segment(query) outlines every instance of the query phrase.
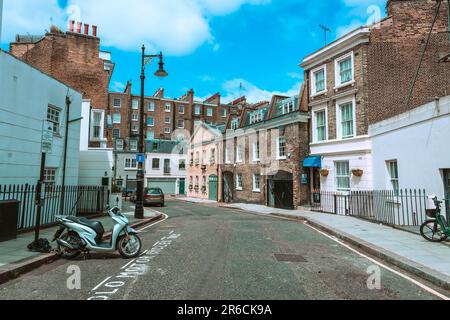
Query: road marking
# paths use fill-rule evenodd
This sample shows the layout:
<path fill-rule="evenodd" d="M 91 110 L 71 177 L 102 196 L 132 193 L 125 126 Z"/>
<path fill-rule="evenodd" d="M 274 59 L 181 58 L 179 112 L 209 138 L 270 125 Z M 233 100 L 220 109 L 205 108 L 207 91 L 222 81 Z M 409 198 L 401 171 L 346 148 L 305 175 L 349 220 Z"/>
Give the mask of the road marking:
<path fill-rule="evenodd" d="M 362 257 L 399 276 L 409 281 L 423 289 L 428 292 L 444 300 L 450 300 L 450 298 L 421 283 L 408 276 L 397 271 L 387 266 L 368 256 L 362 253 L 341 241 L 325 233 L 310 225 L 305 221 L 303 224 L 330 239 L 338 243 L 344 247 L 348 249 Z"/>
<path fill-rule="evenodd" d="M 162 215 L 164 216 L 164 219 L 158 221 L 143 228 L 139 229 L 139 231 L 142 231 L 147 229 L 155 225 L 163 222 L 169 218 L 169 216 L 168 215 L 163 213 Z"/>
<path fill-rule="evenodd" d="M 121 269 L 125 269 L 126 268 L 136 260 L 137 259 L 134 259 L 132 260 L 122 267 Z M 145 252 L 146 253 L 148 250 Z"/>
<path fill-rule="evenodd" d="M 111 276 L 107 278 L 94 288 L 90 291 L 94 291 L 96 290 L 100 287 L 110 279 L 113 277 Z"/>

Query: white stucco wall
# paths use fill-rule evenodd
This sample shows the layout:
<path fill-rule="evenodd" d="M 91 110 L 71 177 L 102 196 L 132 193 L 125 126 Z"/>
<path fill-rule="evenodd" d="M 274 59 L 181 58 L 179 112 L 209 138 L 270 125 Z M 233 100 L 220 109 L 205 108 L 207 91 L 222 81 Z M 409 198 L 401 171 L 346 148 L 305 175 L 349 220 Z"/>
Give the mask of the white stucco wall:
<path fill-rule="evenodd" d="M 90 112 L 91 104 L 90 100 L 83 100 L 82 105 L 82 110 L 81 115 L 82 117 L 80 133 L 80 150 L 83 151 L 87 151 L 89 148 L 89 138 L 90 116 Z"/>
<path fill-rule="evenodd" d="M 430 103 L 398 116 L 370 126 L 369 132 L 372 137 L 374 174 L 374 185 L 376 189 L 386 189 L 389 185 L 389 174 L 387 168 L 386 161 L 397 160 L 399 173 L 399 188 L 416 188 L 425 189 L 428 194 L 433 194 L 444 198 L 444 188 L 443 169 L 450 169 L 450 95 L 435 102 Z"/>
<path fill-rule="evenodd" d="M 79 184 L 85 186 L 102 186 L 102 178 L 105 177 L 106 172 L 109 179 L 109 183 L 111 184 L 113 177 L 113 168 L 114 164 L 113 157 L 113 149 L 88 149 L 90 150 L 80 152 L 80 161 L 79 180 Z"/>
<path fill-rule="evenodd" d="M 66 114 L 66 94 L 70 96 L 72 103 L 70 109 L 69 120 L 81 118 L 82 95 L 65 85 L 0 50 L 0 185 L 11 184 L 35 184 L 39 178 L 40 170 L 42 125 L 47 116 L 48 105 L 52 105 L 60 109 L 60 136 L 54 138 L 53 149 L 52 153 L 47 155 L 46 167 L 57 168 L 57 184 L 62 183 L 62 175 Z M 81 120 L 69 124 L 69 133 L 67 153 L 66 185 L 78 185 L 79 154 L 80 140 L 80 130 Z"/>

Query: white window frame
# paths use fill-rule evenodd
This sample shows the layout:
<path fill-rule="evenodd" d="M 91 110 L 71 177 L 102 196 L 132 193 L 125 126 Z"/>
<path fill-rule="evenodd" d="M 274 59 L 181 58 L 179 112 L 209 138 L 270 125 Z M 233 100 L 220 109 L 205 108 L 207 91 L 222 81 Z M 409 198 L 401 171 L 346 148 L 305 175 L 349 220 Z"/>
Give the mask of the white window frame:
<path fill-rule="evenodd" d="M 253 174 L 253 190 L 251 191 L 258 193 L 262 192 L 261 191 L 261 175 L 259 174 Z M 257 188 L 256 183 L 256 179 L 257 181 L 256 177 L 258 176 L 259 178 L 259 188 Z"/>
<path fill-rule="evenodd" d="M 243 175 L 241 174 L 236 174 L 236 190 L 241 191 L 243 190 Z"/>
<path fill-rule="evenodd" d="M 137 170 L 137 162 L 135 158 L 125 158 L 124 160 L 125 164 L 124 166 L 125 170 Z M 129 164 L 127 167 L 127 162 L 129 162 Z"/>
<path fill-rule="evenodd" d="M 137 151 L 138 149 L 138 141 L 136 140 L 131 140 L 129 141 L 130 143 L 130 151 Z"/>
<path fill-rule="evenodd" d="M 335 89 L 341 88 L 341 87 L 353 84 L 355 82 L 354 77 L 355 73 L 354 60 L 354 52 L 352 51 L 336 59 L 335 60 Z M 350 56 L 352 68 L 352 77 L 350 81 L 343 83 L 341 82 L 340 71 L 341 73 L 340 66 L 340 62 L 349 58 Z"/>
<path fill-rule="evenodd" d="M 207 113 L 206 116 L 209 117 L 213 117 L 214 113 L 214 111 L 212 107 L 208 107 L 207 109 Z"/>
<path fill-rule="evenodd" d="M 155 103 L 152 101 L 150 101 L 147 106 L 149 112 L 154 112 L 155 110 Z"/>
<path fill-rule="evenodd" d="M 194 114 L 198 116 L 199 115 L 201 115 L 201 106 L 199 105 L 195 105 L 194 108 Z"/>
<path fill-rule="evenodd" d="M 184 129 L 185 127 L 185 120 L 183 119 L 178 119 L 177 123 L 177 127 L 180 129 Z M 180 127 L 180 123 L 182 124 Z"/>
<path fill-rule="evenodd" d="M 388 175 L 388 179 L 387 183 L 389 187 L 389 189 L 394 191 L 394 192 L 398 193 L 400 189 L 399 179 L 398 160 L 394 159 L 392 160 L 390 160 L 386 161 L 387 171 Z M 395 164 L 396 171 L 397 175 L 397 177 L 394 177 L 391 168 L 392 163 L 393 164 Z M 394 180 L 397 184 L 397 191 L 394 185 Z"/>
<path fill-rule="evenodd" d="M 139 126 L 135 124 L 134 123 L 131 127 L 132 134 L 133 133 L 139 133 Z"/>
<path fill-rule="evenodd" d="M 132 110 L 138 110 L 139 108 L 139 99 L 132 99 Z"/>
<path fill-rule="evenodd" d="M 185 106 L 183 105 L 179 105 L 178 108 L 179 114 L 184 115 L 185 113 Z"/>
<path fill-rule="evenodd" d="M 328 141 L 328 114 L 328 107 L 325 105 L 312 110 L 313 114 L 312 120 L 313 126 L 313 142 L 315 143 L 319 143 Z M 316 114 L 320 112 L 325 112 L 325 140 L 318 141 L 318 137 L 317 126 L 317 121 Z"/>
<path fill-rule="evenodd" d="M 259 162 L 260 160 L 260 142 L 258 141 L 253 143 L 252 147 L 253 153 L 252 151 L 253 157 L 253 162 Z"/>
<path fill-rule="evenodd" d="M 121 113 L 114 113 L 113 116 L 113 124 L 121 124 Z M 117 114 L 119 116 L 119 120 L 117 122 L 116 119 Z"/>
<path fill-rule="evenodd" d="M 113 101 L 113 108 L 121 108 L 122 100 L 121 98 L 114 98 Z M 119 105 L 116 105 L 116 101 L 119 101 Z"/>
<path fill-rule="evenodd" d="M 341 160 L 343 161 L 336 161 L 334 162 L 335 172 L 335 176 L 336 190 L 339 192 L 350 192 L 351 188 L 351 178 L 350 161 L 346 160 Z M 343 163 L 347 163 L 348 170 L 348 174 L 349 175 L 345 176 L 338 175 L 338 164 L 342 164 Z M 340 188 L 338 183 L 339 179 L 340 178 L 344 178 L 348 179 L 349 184 L 349 188 Z"/>
<path fill-rule="evenodd" d="M 155 125 L 155 118 L 153 117 L 148 117 L 147 120 L 147 127 L 154 127 Z M 150 126 L 148 122 L 149 119 L 153 119 L 153 122 Z"/>
<path fill-rule="evenodd" d="M 171 111 L 171 103 L 165 103 L 165 113 L 170 113 Z"/>
<path fill-rule="evenodd" d="M 221 111 L 221 116 L 222 118 L 226 118 L 228 113 L 227 110 L 228 109 L 223 108 Z"/>
<path fill-rule="evenodd" d="M 116 138 L 115 141 L 115 150 L 118 151 L 123 151 L 124 149 L 124 140 L 120 138 Z"/>
<path fill-rule="evenodd" d="M 139 120 L 139 115 L 134 113 L 132 115 L 132 121 L 134 122 L 138 122 Z"/>
<path fill-rule="evenodd" d="M 336 101 L 336 136 L 338 140 L 345 140 L 351 139 L 357 137 L 356 124 L 356 100 L 354 96 L 353 97 L 345 98 Z M 341 106 L 347 104 L 352 102 L 353 122 L 353 136 L 351 137 L 347 137 L 344 139 L 342 136 Z"/>
<path fill-rule="evenodd" d="M 233 130 L 237 130 L 239 127 L 239 120 L 237 119 L 233 119 L 231 122 L 231 129 Z"/>
<path fill-rule="evenodd" d="M 99 110 L 93 109 L 91 112 L 92 121 L 91 128 L 91 139 L 102 140 L 104 137 L 104 110 Z M 96 127 L 94 119 L 96 114 L 100 114 L 99 132 L 99 136 L 97 137 L 95 137 L 95 127 Z"/>
<path fill-rule="evenodd" d="M 324 93 L 327 92 L 327 68 L 326 64 L 312 70 L 310 73 L 311 93 L 311 94 L 313 97 Z M 321 71 L 322 69 L 324 72 L 324 90 L 320 91 L 317 91 L 316 86 L 316 79 L 315 75 Z"/>
<path fill-rule="evenodd" d="M 171 128 L 165 127 L 164 130 L 165 135 L 166 134 L 170 134 L 171 132 Z"/>
<path fill-rule="evenodd" d="M 52 105 L 48 105 L 47 111 L 47 115 L 46 119 L 53 124 L 53 133 L 57 136 L 61 135 L 60 134 L 61 119 L 62 111 L 61 109 Z M 51 117 L 49 119 L 49 111 L 51 111 L 55 114 L 50 114 Z"/>
<path fill-rule="evenodd" d="M 239 145 L 236 146 L 236 163 L 243 163 L 243 156 L 242 149 L 242 145 L 237 144 Z"/>
<path fill-rule="evenodd" d="M 152 158 L 151 164 L 152 166 L 152 171 L 160 171 L 161 165 L 161 159 L 159 158 Z M 157 167 L 154 165 L 157 160 L 158 165 Z"/>
<path fill-rule="evenodd" d="M 287 158 L 287 141 L 285 137 L 279 137 L 277 138 L 276 151 L 276 160 L 286 160 Z M 285 144 L 284 151 L 285 155 L 283 156 L 280 155 L 281 148 L 280 147 L 280 142 L 283 138 Z"/>
<path fill-rule="evenodd" d="M 225 163 L 227 164 L 231 164 L 231 150 L 230 150 L 231 148 L 227 146 L 225 149 Z"/>
<path fill-rule="evenodd" d="M 112 131 L 112 137 L 115 139 L 120 139 L 121 137 L 121 133 L 120 129 L 116 128 L 113 128 Z M 119 132 L 119 135 L 117 136 L 114 135 L 114 132 L 115 130 Z"/>
<path fill-rule="evenodd" d="M 44 170 L 44 181 L 46 184 L 50 184 L 52 185 L 56 184 L 57 180 L 58 170 L 58 168 L 50 167 L 46 167 Z M 49 179 L 49 177 L 51 177 L 54 179 Z"/>
<path fill-rule="evenodd" d="M 170 116 L 166 116 L 164 122 L 166 124 L 171 124 L 171 120 Z"/>

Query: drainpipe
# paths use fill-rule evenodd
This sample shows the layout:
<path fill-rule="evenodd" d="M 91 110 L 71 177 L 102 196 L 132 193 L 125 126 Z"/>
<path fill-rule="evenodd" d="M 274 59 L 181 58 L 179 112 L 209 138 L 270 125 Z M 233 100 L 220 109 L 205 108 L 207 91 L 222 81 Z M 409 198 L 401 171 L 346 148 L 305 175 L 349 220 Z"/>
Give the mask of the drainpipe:
<path fill-rule="evenodd" d="M 69 121 L 70 109 L 71 101 L 69 97 L 70 96 L 66 96 L 66 117 L 65 132 L 64 151 L 63 158 L 62 179 L 61 199 L 60 204 L 60 214 L 64 214 L 65 196 L 65 186 L 66 176 L 67 154 L 68 143 L 69 125 Z"/>

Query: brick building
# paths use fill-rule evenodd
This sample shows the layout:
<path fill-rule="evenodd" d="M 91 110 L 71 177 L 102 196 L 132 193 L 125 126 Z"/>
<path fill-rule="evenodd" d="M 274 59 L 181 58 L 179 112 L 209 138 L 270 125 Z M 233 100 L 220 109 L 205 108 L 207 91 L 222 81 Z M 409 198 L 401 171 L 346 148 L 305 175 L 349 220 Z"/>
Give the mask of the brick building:
<path fill-rule="evenodd" d="M 78 22 L 75 29 L 75 22 L 71 20 L 69 32 L 64 32 L 52 25 L 50 32 L 42 36 L 16 36 L 16 41 L 10 44 L 10 53 L 29 64 L 59 80 L 64 82 L 83 93 L 83 108 L 90 108 L 92 121 L 96 122 L 96 126 L 90 125 L 90 147 L 106 147 L 106 141 L 108 137 L 103 134 L 105 126 L 106 115 L 105 111 L 108 106 L 108 90 L 111 77 L 114 70 L 114 64 L 111 60 L 111 54 L 100 50 L 100 39 L 97 35 L 97 27 L 93 25 L 91 34 L 89 25 Z"/>
<path fill-rule="evenodd" d="M 304 58 L 301 65 L 304 69 L 308 96 L 308 105 L 312 113 L 311 130 L 311 156 L 307 165 L 311 167 L 310 172 L 312 190 L 347 192 L 357 190 L 373 190 L 373 170 L 371 140 L 368 131 L 369 125 L 399 114 L 447 94 L 450 89 L 450 64 L 442 62 L 449 53 L 448 22 L 448 2 L 444 1 L 440 2 L 440 11 L 436 1 L 420 0 L 389 0 L 387 4 L 387 17 L 376 24 L 359 28 L 347 34 L 314 53 Z M 436 20 L 410 100 L 409 95 L 417 68 L 436 12 Z M 356 169 L 362 170 L 363 176 L 351 174 Z"/>

